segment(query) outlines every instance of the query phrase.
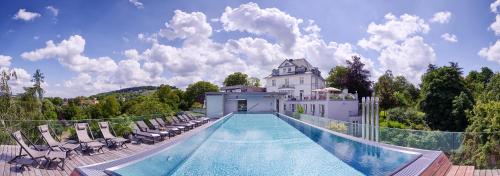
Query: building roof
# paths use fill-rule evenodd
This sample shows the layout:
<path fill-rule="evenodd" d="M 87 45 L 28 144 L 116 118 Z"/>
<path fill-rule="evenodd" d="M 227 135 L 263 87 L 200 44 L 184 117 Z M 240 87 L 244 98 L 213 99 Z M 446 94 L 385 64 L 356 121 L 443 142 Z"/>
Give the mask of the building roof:
<path fill-rule="evenodd" d="M 283 64 L 287 62 L 292 64 L 298 67 L 303 67 L 307 69 L 308 70 L 312 70 L 314 68 L 305 58 L 301 58 L 299 59 L 286 59 L 277 67 L 280 68 L 281 68 Z"/>

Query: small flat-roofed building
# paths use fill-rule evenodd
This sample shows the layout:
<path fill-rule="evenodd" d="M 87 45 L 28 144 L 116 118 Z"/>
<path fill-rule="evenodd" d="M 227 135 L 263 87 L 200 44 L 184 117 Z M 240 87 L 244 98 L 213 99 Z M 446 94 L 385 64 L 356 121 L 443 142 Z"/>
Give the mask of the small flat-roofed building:
<path fill-rule="evenodd" d="M 230 113 L 235 112 L 278 112 L 280 105 L 280 98 L 284 97 L 287 93 L 273 92 L 206 92 L 206 113 L 207 117 L 212 118 L 217 117 L 221 117 Z"/>
<path fill-rule="evenodd" d="M 228 86 L 222 87 L 219 89 L 223 92 L 266 92 L 266 89 L 261 87 L 254 86 L 240 85 L 236 85 L 232 86 Z"/>

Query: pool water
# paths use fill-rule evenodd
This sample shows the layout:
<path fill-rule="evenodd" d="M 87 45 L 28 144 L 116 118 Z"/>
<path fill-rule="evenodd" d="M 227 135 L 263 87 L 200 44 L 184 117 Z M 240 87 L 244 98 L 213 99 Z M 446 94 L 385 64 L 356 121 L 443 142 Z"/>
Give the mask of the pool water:
<path fill-rule="evenodd" d="M 166 150 L 140 161 L 113 171 L 115 175 L 184 175 L 188 176 L 199 175 L 209 176 L 214 175 L 257 175 L 261 176 L 292 175 L 304 176 L 305 175 L 389 175 L 397 169 L 415 159 L 416 155 L 370 146 L 315 129 L 309 126 L 305 127 L 271 114 L 235 114 L 215 124 L 204 132 Z"/>

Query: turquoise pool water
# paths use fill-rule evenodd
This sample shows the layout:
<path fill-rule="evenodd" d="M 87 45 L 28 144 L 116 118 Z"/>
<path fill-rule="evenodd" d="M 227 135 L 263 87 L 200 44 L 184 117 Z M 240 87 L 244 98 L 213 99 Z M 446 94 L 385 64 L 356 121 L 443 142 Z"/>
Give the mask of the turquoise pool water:
<path fill-rule="evenodd" d="M 370 146 L 357 142 L 326 133 L 308 126 L 300 125 L 271 114 L 236 114 L 215 124 L 201 133 L 168 149 L 140 161 L 112 171 L 114 175 L 184 175 L 188 176 L 199 175 L 209 176 L 214 175 L 295 175 L 299 176 L 314 175 L 387 175 L 404 165 L 412 161 L 418 155 L 404 153 Z"/>

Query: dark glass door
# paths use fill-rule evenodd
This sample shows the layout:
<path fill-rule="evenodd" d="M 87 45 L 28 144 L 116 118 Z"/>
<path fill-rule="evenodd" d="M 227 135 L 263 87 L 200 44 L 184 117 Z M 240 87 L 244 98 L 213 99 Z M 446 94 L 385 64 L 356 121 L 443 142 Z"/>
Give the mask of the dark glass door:
<path fill-rule="evenodd" d="M 238 100 L 238 111 L 247 111 L 247 100 Z"/>

